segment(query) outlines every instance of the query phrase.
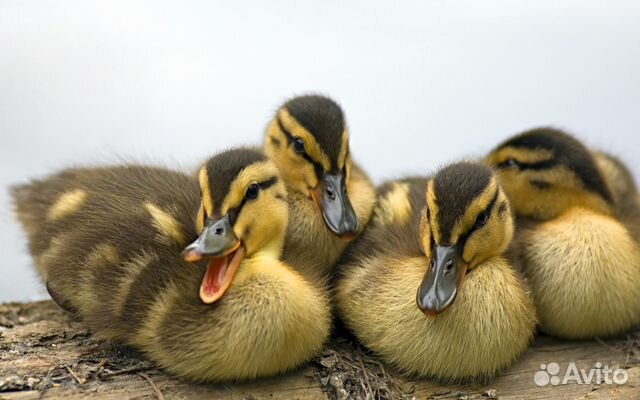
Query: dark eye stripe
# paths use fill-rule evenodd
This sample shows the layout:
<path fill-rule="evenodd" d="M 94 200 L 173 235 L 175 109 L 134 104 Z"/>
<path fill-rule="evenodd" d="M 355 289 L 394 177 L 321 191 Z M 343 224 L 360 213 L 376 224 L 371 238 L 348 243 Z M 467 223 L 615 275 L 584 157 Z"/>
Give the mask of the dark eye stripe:
<path fill-rule="evenodd" d="M 289 144 L 290 144 L 293 142 L 294 138 L 292 134 L 285 128 L 279 117 L 277 120 L 278 125 L 280 129 L 285 135 L 287 139 Z"/>
<path fill-rule="evenodd" d="M 274 176 L 260 183 L 259 184 L 260 188 L 264 190 L 272 186 L 278 182 L 278 178 Z"/>
<path fill-rule="evenodd" d="M 500 205 L 498 210 L 499 214 L 504 214 L 507 210 L 507 202 L 505 199 Z"/>
<path fill-rule="evenodd" d="M 228 213 L 229 215 L 230 223 L 233 227 L 237 219 L 244 206 L 251 199 L 244 197 L 240 205 L 236 207 L 229 209 Z M 262 191 L 274 185 L 278 182 L 278 177 L 275 176 L 270 178 L 265 181 L 258 183 Z"/>
<path fill-rule="evenodd" d="M 315 161 L 305 152 L 301 154 L 304 159 L 313 165 L 316 175 L 316 177 L 319 181 L 324 175 L 324 169 L 321 164 Z M 279 117 L 277 120 L 279 127 L 286 137 L 289 145 L 291 145 L 295 139 L 293 135 L 285 128 Z"/>
<path fill-rule="evenodd" d="M 541 190 L 545 190 L 550 188 L 552 186 L 551 183 L 546 181 L 533 179 L 534 180 L 530 180 L 530 184 L 535 187 Z"/>
<path fill-rule="evenodd" d="M 514 160 L 517 167 L 521 170 L 540 170 L 549 169 L 554 167 L 559 163 L 554 159 L 547 160 L 538 162 L 530 163 L 521 162 L 517 160 Z"/>
<path fill-rule="evenodd" d="M 460 254 L 464 254 L 464 248 L 468 239 L 476 230 L 481 227 L 475 225 L 465 233 L 459 240 L 457 246 L 459 246 Z M 487 206 L 482 212 L 486 213 L 490 217 L 494 207 L 497 201 L 499 191 L 496 187 L 495 193 L 492 199 Z"/>

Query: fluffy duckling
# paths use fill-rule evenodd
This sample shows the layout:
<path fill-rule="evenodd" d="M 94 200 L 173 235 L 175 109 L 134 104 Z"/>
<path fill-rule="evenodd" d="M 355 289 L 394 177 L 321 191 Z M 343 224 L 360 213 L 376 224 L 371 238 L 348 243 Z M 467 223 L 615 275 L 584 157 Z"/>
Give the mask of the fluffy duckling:
<path fill-rule="evenodd" d="M 575 138 L 559 130 L 548 128 L 541 128 L 525 132 L 508 139 L 487 156 L 487 161 L 498 169 L 500 180 L 518 217 L 518 226 L 513 255 L 522 265 L 531 287 L 541 322 L 541 329 L 550 334 L 567 338 L 584 338 L 613 335 L 640 324 L 640 249 L 638 241 L 640 225 L 640 209 L 633 179 L 624 164 L 605 154 L 594 154 Z"/>
<path fill-rule="evenodd" d="M 346 253 L 339 265 L 340 276 L 336 288 L 336 307 L 340 317 L 362 342 L 389 363 L 406 372 L 445 381 L 457 381 L 489 378 L 512 363 L 526 348 L 533 336 L 537 321 L 533 302 L 520 277 L 502 255 L 509 245 L 513 232 L 512 216 L 508 201 L 491 169 L 480 164 L 463 162 L 444 167 L 432 178 L 413 178 L 386 183 L 379 190 L 379 200 L 368 228 Z"/>
<path fill-rule="evenodd" d="M 309 95 L 292 98 L 281 106 L 267 128 L 264 151 L 276 164 L 287 187 L 290 218 L 285 244 L 284 259 L 296 267 L 300 272 L 314 280 L 326 278 L 352 238 L 362 232 L 370 217 L 376 199 L 374 186 L 363 170 L 352 161 L 349 145 L 349 135 L 343 111 L 333 100 L 323 96 Z"/>
<path fill-rule="evenodd" d="M 176 375 L 198 381 L 242 380 L 278 374 L 301 364 L 316 354 L 329 334 L 331 321 L 326 292 L 304 278 L 290 266 L 280 260 L 288 219 L 287 192 L 274 164 L 261 153 L 253 150 L 237 149 L 219 154 L 206 162 L 196 178 L 166 170 L 139 166 L 69 170 L 46 179 L 16 188 L 14 194 L 17 212 L 28 234 L 36 265 L 54 298 L 60 305 L 76 313 L 102 338 L 124 342 L 140 349 L 163 368 Z"/>

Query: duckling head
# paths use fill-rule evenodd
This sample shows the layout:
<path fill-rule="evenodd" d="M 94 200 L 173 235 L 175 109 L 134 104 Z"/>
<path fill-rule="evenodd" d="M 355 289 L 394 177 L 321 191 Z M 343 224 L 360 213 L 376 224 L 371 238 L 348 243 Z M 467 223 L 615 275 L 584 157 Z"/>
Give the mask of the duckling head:
<path fill-rule="evenodd" d="M 359 231 L 359 221 L 350 200 L 347 186 L 352 166 L 349 150 L 349 135 L 343 112 L 339 105 L 329 98 L 315 95 L 307 95 L 293 98 L 280 107 L 275 116 L 268 126 L 265 144 L 265 152 L 276 164 L 288 188 L 301 194 L 317 205 L 321 212 L 326 226 L 335 234 L 347 240 L 351 239 Z"/>
<path fill-rule="evenodd" d="M 199 237 L 183 251 L 184 260 L 194 262 L 206 257 L 210 260 L 200 288 L 200 297 L 203 302 L 209 304 L 221 298 L 229 287 L 238 268 L 244 258 L 263 256 L 278 258 L 282 249 L 288 220 L 288 207 L 286 201 L 286 189 L 284 183 L 280 180 L 276 166 L 260 152 L 246 149 L 234 149 L 222 153 L 210 159 L 200 168 L 198 177 L 201 194 L 201 203 L 195 222 Z"/>
<path fill-rule="evenodd" d="M 563 131 L 551 128 L 537 128 L 517 135 L 503 142 L 486 157 L 486 162 L 497 169 L 500 181 L 509 198 L 516 215 L 541 220 L 553 219 L 571 207 L 580 206 L 607 214 L 611 214 L 613 199 L 611 193 L 597 166 L 596 161 L 588 149 L 578 140 Z"/>
<path fill-rule="evenodd" d="M 421 246 L 429 262 L 429 266 L 417 293 L 417 305 L 426 315 L 437 315 L 452 305 L 464 281 L 465 275 L 470 272 L 477 266 L 491 257 L 502 254 L 507 248 L 513 236 L 513 219 L 507 198 L 500 186 L 494 172 L 489 168 L 478 163 L 461 162 L 443 168 L 428 182 L 426 194 L 426 206 L 422 214 L 420 225 L 420 240 Z"/>

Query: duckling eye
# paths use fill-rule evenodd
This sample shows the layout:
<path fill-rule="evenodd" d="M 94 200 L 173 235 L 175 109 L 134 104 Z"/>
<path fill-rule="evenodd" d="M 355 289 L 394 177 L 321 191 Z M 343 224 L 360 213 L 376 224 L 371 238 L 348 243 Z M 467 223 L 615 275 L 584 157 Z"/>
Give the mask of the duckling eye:
<path fill-rule="evenodd" d="M 258 196 L 260 191 L 260 187 L 257 183 L 252 183 L 247 189 L 245 196 L 248 199 L 256 199 Z"/>
<path fill-rule="evenodd" d="M 517 166 L 517 161 L 514 159 L 509 158 L 498 164 L 497 167 L 499 169 L 509 168 L 512 167 Z"/>
<path fill-rule="evenodd" d="M 292 143 L 293 143 L 293 147 L 295 152 L 300 154 L 304 154 L 305 152 L 305 146 L 304 141 L 300 138 L 295 138 Z"/>
<path fill-rule="evenodd" d="M 489 214 L 485 211 L 483 211 L 483 212 L 479 214 L 476 220 L 474 225 L 476 228 L 484 226 L 487 222 L 489 218 Z"/>

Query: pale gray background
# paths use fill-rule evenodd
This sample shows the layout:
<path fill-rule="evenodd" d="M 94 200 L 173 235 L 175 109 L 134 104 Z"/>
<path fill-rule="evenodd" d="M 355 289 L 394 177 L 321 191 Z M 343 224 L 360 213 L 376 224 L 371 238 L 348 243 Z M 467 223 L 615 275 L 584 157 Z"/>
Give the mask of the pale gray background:
<path fill-rule="evenodd" d="M 363 2 L 329 1 L 304 3 L 296 1 L 228 2 L 92 1 L 0 1 L 0 254 L 0 301 L 41 299 L 46 294 L 34 278 L 24 239 L 10 211 L 7 186 L 75 164 L 116 162 L 120 157 L 189 168 L 211 153 L 237 143 L 256 143 L 276 106 L 290 95 L 314 90 L 331 95 L 345 107 L 351 129 L 353 154 L 377 181 L 405 173 L 429 172 L 441 163 L 467 155 L 483 153 L 506 136 L 536 125 L 551 124 L 572 130 L 588 142 L 624 157 L 638 175 L 640 134 L 640 2 L 636 0 L 465 1 Z"/>

